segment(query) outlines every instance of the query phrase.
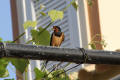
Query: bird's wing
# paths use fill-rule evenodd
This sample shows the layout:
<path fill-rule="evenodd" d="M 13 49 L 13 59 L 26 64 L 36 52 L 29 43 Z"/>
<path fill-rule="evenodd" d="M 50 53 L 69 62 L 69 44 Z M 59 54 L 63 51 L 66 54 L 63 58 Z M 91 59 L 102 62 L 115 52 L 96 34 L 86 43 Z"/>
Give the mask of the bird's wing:
<path fill-rule="evenodd" d="M 52 33 L 50 41 L 50 46 L 52 46 L 52 43 L 53 33 Z"/>
<path fill-rule="evenodd" d="M 59 47 L 61 45 L 65 38 L 63 31 L 62 34 L 60 38 L 60 42 Z"/>
<path fill-rule="evenodd" d="M 66 40 L 65 39 L 64 33 L 62 33 L 62 41 Z"/>

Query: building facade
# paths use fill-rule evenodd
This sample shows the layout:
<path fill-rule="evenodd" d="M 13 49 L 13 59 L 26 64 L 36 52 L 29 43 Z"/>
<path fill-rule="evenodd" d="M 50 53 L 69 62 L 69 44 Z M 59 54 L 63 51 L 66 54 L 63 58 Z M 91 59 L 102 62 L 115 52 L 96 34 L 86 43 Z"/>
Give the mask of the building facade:
<path fill-rule="evenodd" d="M 49 16 L 43 17 L 43 16 L 39 14 L 41 10 L 40 10 L 40 6 L 41 4 L 45 6 L 46 9 L 42 10 L 44 12 L 47 14 L 48 11 L 53 9 L 57 10 L 61 10 L 65 8 L 66 6 L 70 4 L 71 1 L 67 0 L 34 0 L 11 0 L 12 19 L 13 21 L 13 29 L 14 39 L 20 34 L 24 32 L 26 32 L 26 35 L 22 37 L 19 41 L 19 43 L 24 43 L 31 39 L 30 33 L 30 29 L 24 30 L 23 26 L 24 22 L 28 21 L 29 20 L 33 21 L 37 21 L 37 26 L 35 27 L 39 27 L 42 26 L 43 28 L 47 25 L 49 24 L 50 20 Z M 88 43 L 87 34 L 86 24 L 85 17 L 84 3 L 82 0 L 78 3 L 80 3 L 82 13 L 78 10 L 77 12 L 71 5 L 64 13 L 64 17 L 63 20 L 59 20 L 53 23 L 47 30 L 51 32 L 50 30 L 52 26 L 56 26 L 54 25 L 60 26 L 65 35 L 65 39 L 61 47 L 72 48 L 76 48 L 83 47 L 87 46 Z M 31 60 L 30 62 L 28 76 L 29 80 L 33 80 L 35 78 L 33 69 L 36 67 L 41 68 L 39 59 L 38 61 Z M 73 64 L 69 66 L 69 68 L 75 65 L 77 64 Z M 74 70 L 78 70 L 80 67 L 78 69 L 74 69 Z M 82 14 L 79 14 L 80 13 Z M 83 26 L 85 27 L 82 27 Z"/>
<path fill-rule="evenodd" d="M 86 1 L 88 0 L 76 0 L 78 4 L 78 8 L 77 12 L 71 5 L 64 13 L 64 17 L 63 20 L 54 22 L 48 29 L 48 31 L 52 32 L 50 30 L 52 26 L 56 25 L 61 27 L 63 32 L 65 33 L 65 40 L 61 47 L 72 48 L 77 48 L 81 47 L 86 48 L 86 47 L 90 41 L 96 34 L 100 34 L 100 37 L 95 40 L 100 41 L 101 39 L 101 35 L 105 35 L 110 37 L 104 39 L 108 41 L 108 42 L 112 42 L 109 40 L 107 40 L 112 38 L 113 41 L 111 45 L 109 46 L 113 46 L 110 48 L 105 48 L 108 50 L 113 50 L 113 48 L 117 44 L 115 43 L 119 43 L 120 38 L 117 38 L 117 42 L 113 39 L 115 36 L 115 34 L 111 36 L 108 31 L 108 27 L 105 27 L 106 24 L 109 24 L 102 21 L 107 21 L 109 20 L 104 17 L 107 16 L 103 13 L 104 7 L 102 7 L 102 4 L 106 2 L 102 0 L 93 0 L 94 2 L 95 3 L 91 6 L 88 5 Z M 11 0 L 12 21 L 13 23 L 13 30 L 14 40 L 20 34 L 24 32 L 27 34 L 18 41 L 20 43 L 24 43 L 31 39 L 30 33 L 30 29 L 24 30 L 23 26 L 24 22 L 29 21 L 27 20 L 37 21 L 37 23 L 38 23 L 36 27 L 38 27 L 42 26 L 43 28 L 48 24 L 49 24 L 50 19 L 48 16 L 44 17 L 40 15 L 39 16 L 40 9 L 40 5 L 43 4 L 46 8 L 45 10 L 41 10 L 46 13 L 48 12 L 48 11 L 53 9 L 60 10 L 64 9 L 69 3 L 70 5 L 71 0 Z M 35 76 L 33 71 L 34 67 L 36 67 L 40 68 L 40 61 L 35 61 L 31 60 L 29 67 L 29 71 L 28 76 L 29 80 L 33 80 Z M 98 44 L 97 45 L 97 49 L 102 49 L 102 46 Z M 115 30 L 119 30 L 119 27 L 116 27 Z M 114 27 L 110 27 L 110 30 L 114 29 Z M 119 46 L 115 47 L 117 48 L 119 48 Z M 116 15 L 113 13 L 112 13 L 112 14 Z M 119 22 L 118 25 L 120 25 Z M 120 32 L 118 31 L 117 31 L 118 33 Z M 78 70 L 77 68 L 76 70 Z"/>

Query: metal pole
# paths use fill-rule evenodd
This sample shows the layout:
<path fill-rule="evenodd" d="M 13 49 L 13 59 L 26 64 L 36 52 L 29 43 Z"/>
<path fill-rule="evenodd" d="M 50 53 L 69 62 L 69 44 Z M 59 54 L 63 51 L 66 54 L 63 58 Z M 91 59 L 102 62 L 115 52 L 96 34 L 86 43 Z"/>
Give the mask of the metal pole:
<path fill-rule="evenodd" d="M 23 44 L 7 43 L 0 43 L 0 57 L 5 57 L 20 58 L 31 59 L 38 60 L 42 60 L 59 61 L 69 62 L 80 63 L 88 63 L 92 64 L 90 63 L 97 64 L 114 64 L 119 65 L 120 63 L 120 53 L 118 52 L 109 51 L 95 50 L 87 50 L 81 51 L 84 49 L 78 48 L 60 48 L 45 46 L 28 45 Z"/>

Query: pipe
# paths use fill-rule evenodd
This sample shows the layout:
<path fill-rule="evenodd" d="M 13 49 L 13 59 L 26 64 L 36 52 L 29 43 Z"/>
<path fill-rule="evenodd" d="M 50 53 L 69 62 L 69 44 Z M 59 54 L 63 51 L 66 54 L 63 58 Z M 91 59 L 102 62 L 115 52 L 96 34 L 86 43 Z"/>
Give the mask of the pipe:
<path fill-rule="evenodd" d="M 0 57 L 4 57 L 19 58 L 31 59 L 38 60 L 42 60 L 59 61 L 70 62 L 79 63 L 100 64 L 116 64 L 116 65 L 120 64 L 120 53 L 118 52 L 109 51 L 97 50 L 89 50 L 81 48 L 61 48 L 46 46 L 29 45 L 24 44 L 8 43 L 0 43 Z"/>

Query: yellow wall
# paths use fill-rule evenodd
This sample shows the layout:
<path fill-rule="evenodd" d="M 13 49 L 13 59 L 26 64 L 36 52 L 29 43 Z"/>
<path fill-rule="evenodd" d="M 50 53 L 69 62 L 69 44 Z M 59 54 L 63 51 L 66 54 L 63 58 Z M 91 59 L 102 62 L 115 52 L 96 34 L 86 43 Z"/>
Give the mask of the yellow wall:
<path fill-rule="evenodd" d="M 102 31 L 103 37 L 106 41 L 107 43 L 107 47 L 104 49 L 110 50 L 114 50 L 120 48 L 120 0 L 99 0 L 99 4 L 100 16 L 101 29 Z"/>

